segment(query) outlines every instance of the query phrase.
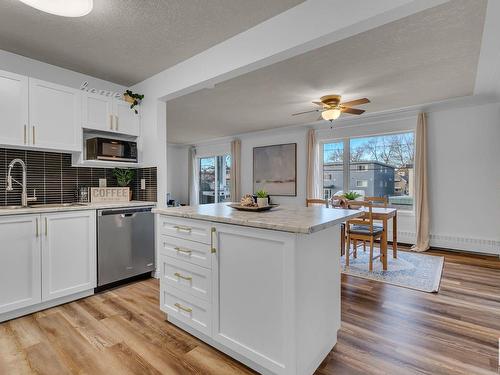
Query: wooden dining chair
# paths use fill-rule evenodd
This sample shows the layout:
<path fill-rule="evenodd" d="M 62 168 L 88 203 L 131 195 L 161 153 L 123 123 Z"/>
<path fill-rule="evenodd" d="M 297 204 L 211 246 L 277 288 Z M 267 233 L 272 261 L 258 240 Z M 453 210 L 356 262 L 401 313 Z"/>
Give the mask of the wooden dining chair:
<path fill-rule="evenodd" d="M 322 199 L 306 199 L 306 207 L 310 207 L 312 205 L 319 205 L 317 204 L 325 205 L 326 209 L 327 208 L 329 207 L 328 200 Z"/>
<path fill-rule="evenodd" d="M 369 242 L 370 246 L 369 261 L 369 272 L 373 271 L 373 260 L 378 258 L 382 259 L 384 255 L 383 249 L 381 249 L 380 255 L 373 257 L 374 245 L 374 241 L 381 238 L 383 234 L 383 228 L 378 227 L 373 225 L 372 206 L 373 208 L 372 202 L 356 201 L 349 201 L 349 208 L 354 209 L 358 209 L 366 207 L 366 209 L 363 216 L 353 219 L 347 221 L 346 225 L 347 241 L 345 254 L 346 256 L 346 266 L 349 266 L 350 258 L 351 253 L 356 259 L 357 257 L 357 241 Z M 351 240 L 353 243 L 353 251 L 351 252 Z"/>

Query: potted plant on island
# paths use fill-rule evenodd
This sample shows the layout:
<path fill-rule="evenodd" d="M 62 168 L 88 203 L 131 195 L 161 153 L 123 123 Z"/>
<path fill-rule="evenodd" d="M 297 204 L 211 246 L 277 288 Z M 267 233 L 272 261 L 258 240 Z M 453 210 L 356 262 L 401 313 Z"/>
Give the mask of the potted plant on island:
<path fill-rule="evenodd" d="M 256 192 L 257 198 L 257 206 L 260 207 L 265 207 L 269 205 L 269 201 L 268 194 L 265 190 L 260 190 Z"/>
<path fill-rule="evenodd" d="M 112 174 L 113 172 L 113 176 L 117 179 L 117 182 L 118 186 L 123 187 L 129 187 L 129 199 L 131 202 L 132 198 L 132 191 L 129 186 L 129 185 L 133 180 L 135 176 L 135 170 L 133 169 L 128 169 L 114 168 Z"/>

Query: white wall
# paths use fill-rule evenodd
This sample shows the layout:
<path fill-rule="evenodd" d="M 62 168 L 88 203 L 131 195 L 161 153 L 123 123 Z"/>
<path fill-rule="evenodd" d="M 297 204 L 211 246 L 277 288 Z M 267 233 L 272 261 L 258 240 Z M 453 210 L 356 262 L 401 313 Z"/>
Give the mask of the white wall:
<path fill-rule="evenodd" d="M 189 193 L 188 184 L 188 146 L 172 145 L 167 145 L 167 192 L 171 194 L 171 198 L 182 203 L 188 203 L 188 197 Z"/>
<path fill-rule="evenodd" d="M 436 246 L 448 247 L 500 254 L 500 103 L 464 108 L 459 108 L 430 112 L 428 119 L 429 186 L 432 244 Z"/>
<path fill-rule="evenodd" d="M 89 87 L 99 89 L 121 92 L 125 91 L 125 87 L 117 84 L 79 73 L 59 67 L 28 58 L 23 56 L 0 50 L 0 70 L 3 70 L 55 83 L 74 88 L 79 89 L 81 84 L 86 81 L 89 82 Z"/>

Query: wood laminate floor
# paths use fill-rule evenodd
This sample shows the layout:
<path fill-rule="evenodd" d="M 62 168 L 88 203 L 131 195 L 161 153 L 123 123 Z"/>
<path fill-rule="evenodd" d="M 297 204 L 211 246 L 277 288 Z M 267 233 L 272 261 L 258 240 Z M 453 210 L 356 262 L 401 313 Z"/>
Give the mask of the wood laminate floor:
<path fill-rule="evenodd" d="M 477 257 L 446 253 L 445 267 L 439 294 L 429 294 L 348 276 L 342 277 L 342 327 L 337 345 L 317 371 L 318 375 L 346 374 L 496 374 L 498 370 L 498 340 L 500 336 L 500 262 L 496 258 Z M 0 375 L 31 374 L 87 374 L 91 375 L 106 374 L 250 374 L 252 371 L 165 321 L 165 317 L 158 307 L 158 282 L 153 279 L 133 284 L 38 313 L 0 324 Z"/>

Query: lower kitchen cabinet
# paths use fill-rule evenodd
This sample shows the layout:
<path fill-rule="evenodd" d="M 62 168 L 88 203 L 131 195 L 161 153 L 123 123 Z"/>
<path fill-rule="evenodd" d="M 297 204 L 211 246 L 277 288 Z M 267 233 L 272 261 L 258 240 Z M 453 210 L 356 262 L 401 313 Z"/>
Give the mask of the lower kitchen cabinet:
<path fill-rule="evenodd" d="M 0 248 L 0 322 L 6 320 L 87 295 L 96 287 L 96 213 L 93 209 L 45 214 L 19 215 L 0 217 L 0 237 L 2 241 Z"/>
<path fill-rule="evenodd" d="M 41 216 L 43 228 L 42 233 L 42 300 L 47 301 L 91 289 L 96 287 L 96 218 L 95 211 L 71 211 L 62 213 L 46 214 Z"/>
<path fill-rule="evenodd" d="M 0 314 L 33 305 L 41 302 L 41 270 L 40 243 L 37 230 L 39 219 L 39 215 L 23 216 L 0 217 L 0 236 L 2 243 L 0 247 Z"/>

